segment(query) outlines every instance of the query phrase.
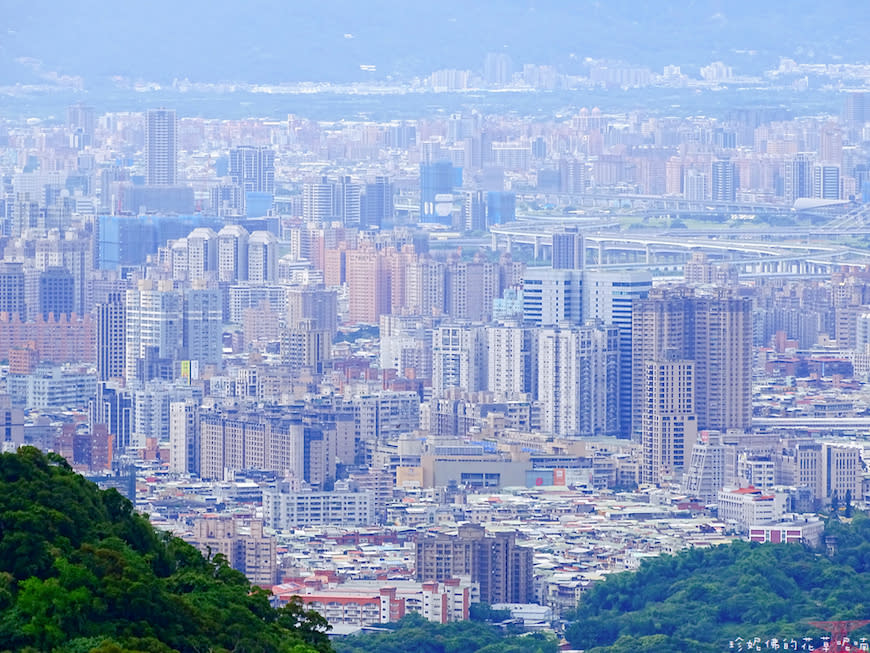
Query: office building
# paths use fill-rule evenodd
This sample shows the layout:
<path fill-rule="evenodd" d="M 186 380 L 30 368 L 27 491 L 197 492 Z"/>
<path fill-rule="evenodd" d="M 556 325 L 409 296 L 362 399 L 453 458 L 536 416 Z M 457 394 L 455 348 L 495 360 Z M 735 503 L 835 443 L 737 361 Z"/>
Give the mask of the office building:
<path fill-rule="evenodd" d="M 585 244 L 583 234 L 576 228 L 568 228 L 563 231 L 552 233 L 552 269 L 583 270 L 585 263 Z"/>
<path fill-rule="evenodd" d="M 836 165 L 824 164 L 818 164 L 813 167 L 813 198 L 836 200 L 840 199 L 840 167 Z"/>
<path fill-rule="evenodd" d="M 487 226 L 487 219 L 485 195 L 483 191 L 478 190 L 476 191 L 466 191 L 463 208 L 464 224 L 465 231 L 472 232 L 482 232 L 486 230 Z"/>
<path fill-rule="evenodd" d="M 461 178 L 462 168 L 455 168 L 450 161 L 437 161 L 430 163 L 420 163 L 420 222 L 434 222 L 448 225 L 452 225 L 453 197 L 454 188 L 462 183 L 456 184 L 457 177 Z"/>
<path fill-rule="evenodd" d="M 243 193 L 253 192 L 257 193 L 274 194 L 275 186 L 274 177 L 275 173 L 274 160 L 274 152 L 271 148 L 263 146 L 241 146 L 230 149 L 228 174 L 234 184 L 239 185 Z"/>
<path fill-rule="evenodd" d="M 509 191 L 498 190 L 486 192 L 486 202 L 487 224 L 490 225 L 505 224 L 516 220 L 516 193 Z"/>
<path fill-rule="evenodd" d="M 737 169 L 734 162 L 727 160 L 713 161 L 712 168 L 712 201 L 733 202 L 736 197 L 736 190 L 738 185 L 737 174 Z"/>
<path fill-rule="evenodd" d="M 22 263 L 5 261 L 0 263 L 0 314 L 6 313 L 10 318 L 16 316 L 23 321 L 27 319 L 27 314 L 25 296 L 25 275 Z"/>
<path fill-rule="evenodd" d="M 57 319 L 62 315 L 69 318 L 74 311 L 75 295 L 75 282 L 73 276 L 65 267 L 51 267 L 39 273 L 38 284 L 38 292 L 39 310 L 44 320 Z"/>
<path fill-rule="evenodd" d="M 786 200 L 791 203 L 800 198 L 813 197 L 814 165 L 814 153 L 798 153 L 786 160 L 784 172 L 784 195 Z"/>
<path fill-rule="evenodd" d="M 319 224 L 329 224 L 335 216 L 334 209 L 333 185 L 325 176 L 317 181 L 310 181 L 303 184 L 303 219 L 307 222 Z"/>
<path fill-rule="evenodd" d="M 529 326 L 566 326 L 583 324 L 583 295 L 582 291 L 583 271 L 571 269 L 555 269 L 539 267 L 526 268 L 523 279 L 523 320 Z"/>
<path fill-rule="evenodd" d="M 348 176 L 342 176 L 333 187 L 333 215 L 339 219 L 344 226 L 351 227 L 359 227 L 362 223 L 361 201 L 362 193 L 362 185 L 355 182 Z"/>
<path fill-rule="evenodd" d="M 103 424 L 113 439 L 113 452 L 117 454 L 125 453 L 132 444 L 132 397 L 130 391 L 122 387 L 118 381 L 104 382 L 100 380 L 97 384 L 95 396 L 90 400 L 88 408 L 89 426 L 93 429 L 96 425 Z"/>
<path fill-rule="evenodd" d="M 369 227 L 380 227 L 393 221 L 394 206 L 393 197 L 395 188 L 387 176 L 376 176 L 374 181 L 365 184 L 361 200 L 361 219 L 360 226 L 364 228 Z"/>
<path fill-rule="evenodd" d="M 631 422 L 632 371 L 632 318 L 634 301 L 647 298 L 652 287 L 652 277 L 650 272 L 646 270 L 626 271 L 586 270 L 583 276 L 583 323 L 594 322 L 617 327 L 619 335 L 619 423 L 620 433 L 627 438 L 630 434 Z"/>
<path fill-rule="evenodd" d="M 96 310 L 96 338 L 97 372 L 99 382 L 113 379 L 123 379 L 125 375 L 126 312 L 124 296 L 121 292 L 111 292 L 106 301 L 97 305 Z"/>
<path fill-rule="evenodd" d="M 163 109 L 155 109 L 146 111 L 145 122 L 145 130 L 146 186 L 175 186 L 177 182 L 177 154 L 178 150 L 177 135 L 177 119 L 175 110 Z"/>

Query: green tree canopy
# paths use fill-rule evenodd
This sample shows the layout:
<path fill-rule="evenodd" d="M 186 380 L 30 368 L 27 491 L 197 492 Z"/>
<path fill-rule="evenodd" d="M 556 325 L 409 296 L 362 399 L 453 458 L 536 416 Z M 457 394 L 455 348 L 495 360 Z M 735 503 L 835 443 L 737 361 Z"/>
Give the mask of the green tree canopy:
<path fill-rule="evenodd" d="M 824 634 L 808 625 L 810 620 L 865 619 L 870 612 L 870 602 L 865 589 L 870 581 L 870 518 L 858 514 L 850 524 L 830 519 L 825 533 L 837 541 L 836 551 L 830 557 L 797 544 L 757 544 L 738 542 L 709 549 L 693 549 L 645 561 L 638 571 L 612 575 L 585 594 L 577 609 L 570 615 L 566 635 L 572 646 L 594 653 L 665 650 L 709 652 L 728 650 L 730 641 L 758 637 L 762 639 L 819 637 Z"/>
<path fill-rule="evenodd" d="M 396 623 L 385 626 L 385 632 L 346 637 L 336 641 L 335 646 L 337 653 L 558 653 L 558 643 L 554 636 L 541 634 L 509 635 L 494 626 L 468 621 L 444 624 L 434 624 L 416 614 L 409 614 Z"/>
<path fill-rule="evenodd" d="M 60 653 L 147 653 L 243 651 L 253 653 L 328 653 L 332 649 L 326 636 L 327 624 L 317 613 L 305 610 L 298 601 L 278 610 L 271 608 L 267 591 L 251 586 L 244 575 L 230 568 L 220 555 L 207 561 L 196 549 L 181 540 L 155 530 L 145 518 L 135 513 L 132 504 L 114 490 L 103 491 L 71 470 L 62 458 L 26 446 L 16 454 L 0 454 L 0 651 L 52 651 Z"/>

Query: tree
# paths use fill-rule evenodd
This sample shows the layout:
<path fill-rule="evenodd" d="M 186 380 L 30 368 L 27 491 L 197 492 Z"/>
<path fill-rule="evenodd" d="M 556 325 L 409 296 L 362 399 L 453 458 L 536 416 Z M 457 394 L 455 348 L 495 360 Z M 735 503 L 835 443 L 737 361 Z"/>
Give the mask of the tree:
<path fill-rule="evenodd" d="M 838 548 L 830 557 L 798 544 L 759 544 L 739 542 L 706 550 L 694 549 L 645 561 L 637 572 L 614 573 L 585 593 L 576 610 L 566 616 L 566 636 L 573 647 L 596 653 L 645 650 L 713 651 L 728 649 L 728 642 L 738 637 L 798 637 L 806 633 L 805 621 L 858 618 L 865 610 L 862 603 L 855 604 L 854 596 L 863 596 L 863 589 L 870 580 L 870 518 L 858 512 L 849 524 L 831 519 L 826 525 L 826 534 L 837 538 Z"/>
<path fill-rule="evenodd" d="M 277 611 L 271 607 L 267 591 L 252 587 L 243 574 L 231 568 L 221 554 L 206 560 L 195 548 L 179 539 L 155 531 L 145 518 L 136 514 L 131 503 L 113 490 L 104 492 L 72 471 L 65 462 L 26 446 L 16 454 L 0 454 L 0 650 L 53 651 L 60 653 L 171 653 L 175 651 L 239 651 L 289 653 L 328 653 L 332 650 L 325 633 L 329 624 L 318 614 L 297 604 Z"/>
<path fill-rule="evenodd" d="M 852 503 L 852 493 L 851 489 L 847 489 L 845 496 L 845 514 L 844 512 L 846 518 L 851 518 L 853 510 Z"/>

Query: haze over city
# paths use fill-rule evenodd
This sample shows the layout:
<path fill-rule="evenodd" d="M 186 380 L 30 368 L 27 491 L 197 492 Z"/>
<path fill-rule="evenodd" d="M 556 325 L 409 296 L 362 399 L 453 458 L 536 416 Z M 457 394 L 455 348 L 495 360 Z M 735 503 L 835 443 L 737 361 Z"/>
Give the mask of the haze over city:
<path fill-rule="evenodd" d="M 0 650 L 107 651 L 585 651 L 865 650 L 870 446 L 870 25 L 854 2 L 473 2 L 154 2 L 138 5 L 0 0 L 0 607 Z"/>

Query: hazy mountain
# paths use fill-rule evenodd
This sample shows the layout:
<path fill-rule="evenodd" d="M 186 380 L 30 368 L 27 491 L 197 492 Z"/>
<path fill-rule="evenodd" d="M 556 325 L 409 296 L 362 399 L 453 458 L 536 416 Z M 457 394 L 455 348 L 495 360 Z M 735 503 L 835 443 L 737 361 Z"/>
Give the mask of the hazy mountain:
<path fill-rule="evenodd" d="M 309 80 L 354 81 L 369 75 L 421 75 L 442 67 L 480 68 L 486 51 L 506 51 L 516 63 L 553 63 L 565 71 L 580 70 L 585 57 L 617 59 L 658 69 L 669 63 L 692 67 L 724 59 L 740 73 L 751 73 L 775 64 L 780 55 L 805 61 L 870 60 L 870 49 L 859 7 L 853 0 L 762 3 L 745 0 L 710 0 L 649 2 L 625 0 L 439 0 L 435 2 L 401 2 L 390 0 L 255 0 L 227 2 L 208 0 L 153 0 L 134 2 L 31 0 L 0 0 L 0 84 L 32 83 L 64 76 L 80 76 L 86 88 L 100 85 L 113 75 L 163 82 L 186 77 L 196 81 L 290 81 Z M 360 63 L 377 65 L 376 73 L 361 73 Z"/>

